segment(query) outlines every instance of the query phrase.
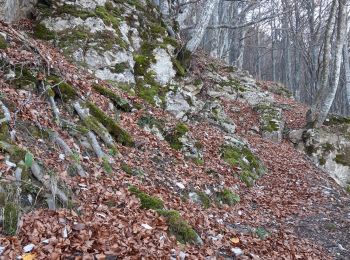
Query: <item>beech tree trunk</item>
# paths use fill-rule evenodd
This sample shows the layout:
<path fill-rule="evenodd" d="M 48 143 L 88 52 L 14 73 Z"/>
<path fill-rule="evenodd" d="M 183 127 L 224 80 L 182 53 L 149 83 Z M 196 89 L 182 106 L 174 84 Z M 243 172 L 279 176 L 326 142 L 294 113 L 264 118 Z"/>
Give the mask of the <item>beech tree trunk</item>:
<path fill-rule="evenodd" d="M 348 41 L 346 41 L 343 48 L 343 60 L 344 68 L 345 80 L 346 98 L 348 107 L 350 107 L 350 63 L 349 59 L 350 59 L 348 50 L 349 46 L 348 45 Z"/>
<path fill-rule="evenodd" d="M 335 45 L 334 58 L 334 68 L 331 77 L 331 82 L 328 88 L 329 65 L 329 58 L 325 61 L 328 62 L 324 68 L 327 74 L 323 77 L 322 83 L 323 83 L 322 87 L 320 94 L 320 99 L 317 105 L 319 111 L 316 115 L 315 122 L 315 126 L 318 127 L 322 126 L 329 112 L 334 100 L 338 87 L 340 77 L 340 73 L 342 57 L 342 52 L 344 44 L 344 40 L 346 39 L 346 27 L 347 4 L 347 0 L 338 0 L 338 6 L 337 29 L 337 33 Z M 330 48 L 330 41 L 329 43 L 325 44 L 325 48 Z M 332 3 L 335 5 L 336 0 Z M 325 53 L 326 56 L 329 53 Z"/>
<path fill-rule="evenodd" d="M 191 52 L 195 51 L 199 46 L 205 33 L 210 21 L 212 15 L 214 11 L 217 7 L 220 1 L 221 0 L 207 0 L 203 7 L 202 11 L 198 17 L 200 17 L 199 18 L 193 31 L 191 39 L 187 42 L 186 47 L 187 50 Z"/>

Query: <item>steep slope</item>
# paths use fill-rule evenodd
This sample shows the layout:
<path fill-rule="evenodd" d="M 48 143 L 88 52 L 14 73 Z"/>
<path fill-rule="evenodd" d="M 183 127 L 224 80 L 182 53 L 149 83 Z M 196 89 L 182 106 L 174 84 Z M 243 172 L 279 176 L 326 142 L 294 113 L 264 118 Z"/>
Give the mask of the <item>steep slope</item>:
<path fill-rule="evenodd" d="M 187 75 L 174 54 L 177 43 L 167 36 L 163 27 L 154 28 L 160 20 L 155 9 L 131 0 L 127 4 L 117 1 L 105 6 L 106 1 L 77 1 L 77 9 L 55 6 L 52 18 L 40 14 L 36 23 L 22 22 L 13 27 L 0 24 L 1 68 L 1 131 L 0 135 L 1 205 L 4 209 L 2 232 L 8 236 L 0 238 L 1 256 L 12 259 L 28 251 L 39 259 L 66 257 L 109 258 L 203 258 L 208 257 L 254 259 L 315 259 L 348 258 L 350 245 L 349 234 L 343 231 L 349 229 L 349 201 L 344 192 L 290 143 L 282 138 L 285 121 L 290 128 L 300 128 L 304 125 L 305 108 L 288 98 L 280 96 L 286 94 L 284 90 L 269 83 L 267 88 L 260 86 L 246 73 L 201 55 L 194 55 Z M 116 36 L 120 32 L 119 18 L 140 20 L 146 11 L 154 15 L 144 19 L 143 33 L 148 37 L 141 39 L 140 50 L 123 38 L 124 48 Z M 91 20 L 113 32 L 112 51 L 104 49 L 106 41 L 94 36 L 85 34 Z M 69 27 L 66 31 L 52 32 L 56 21 L 84 28 L 81 34 Z M 99 62 L 101 66 L 95 67 L 84 61 L 106 60 L 111 53 L 115 59 L 110 63 Z M 45 31 L 41 36 L 54 35 L 42 41 L 27 36 Z M 67 36 L 83 35 L 68 45 Z M 48 7 L 41 6 L 39 11 L 44 15 Z M 84 56 L 74 55 L 82 47 Z M 126 24 L 136 34 L 137 27 Z M 84 17 L 74 18 L 83 11 Z M 124 69 L 117 65 L 126 62 Z M 31 243 L 35 248 L 26 250 Z M 119 63 L 121 56 L 127 58 Z M 96 55 L 89 58 L 88 52 Z"/>

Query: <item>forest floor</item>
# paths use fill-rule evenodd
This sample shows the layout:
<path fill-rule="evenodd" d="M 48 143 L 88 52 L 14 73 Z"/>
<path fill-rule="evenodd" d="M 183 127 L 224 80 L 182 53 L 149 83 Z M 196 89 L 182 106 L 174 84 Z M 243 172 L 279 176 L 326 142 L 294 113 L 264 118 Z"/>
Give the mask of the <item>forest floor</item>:
<path fill-rule="evenodd" d="M 135 139 L 139 147 L 126 147 L 118 144 L 119 155 L 112 166 L 114 174 L 105 174 L 98 160 L 92 158 L 82 161 L 83 167 L 90 170 L 87 178 L 68 176 L 57 159 L 60 151 L 54 147 L 48 152 L 35 148 L 38 143 L 34 140 L 30 143 L 22 137 L 16 141 L 26 146 L 34 146 L 35 156 L 58 172 L 61 179 L 73 190 L 75 208 L 53 211 L 46 209 L 34 209 L 22 216 L 18 235 L 14 237 L 0 237 L 0 247 L 5 258 L 12 259 L 23 254 L 23 246 L 31 243 L 36 246 L 32 252 L 39 259 L 58 259 L 62 256 L 89 259 L 116 259 L 115 255 L 124 259 L 138 259 L 142 257 L 152 259 L 168 259 L 171 253 L 179 258 L 184 255 L 189 259 L 202 259 L 212 256 L 232 257 L 232 249 L 243 249 L 244 255 L 233 259 L 350 259 L 350 198 L 326 173 L 316 167 L 300 152 L 294 149 L 293 145 L 285 140 L 281 143 L 275 143 L 263 139 L 260 134 L 249 131 L 258 125 L 258 114 L 245 103 L 222 100 L 227 113 L 237 125 L 237 134 L 248 141 L 253 150 L 265 164 L 268 170 L 251 188 L 247 187 L 231 173 L 235 172 L 220 158 L 219 151 L 224 141 L 222 131 L 206 123 L 189 124 L 191 134 L 202 143 L 204 151 L 204 165 L 198 165 L 186 160 L 181 153 L 170 148 L 169 144 L 140 128 L 137 123 L 141 116 L 151 112 L 154 117 L 166 120 L 168 124 L 176 124 L 176 120 L 162 110 L 148 106 L 135 112 L 121 114 L 120 123 Z M 174 237 L 168 235 L 168 224 L 156 211 L 141 209 L 139 199 L 128 190 L 129 185 L 135 185 L 148 194 L 162 198 L 167 209 L 177 209 L 183 218 L 189 222 L 203 239 L 204 246 L 178 244 Z M 21 108 L 17 118 L 36 122 L 47 128 L 56 129 L 69 144 L 75 143 L 70 137 L 56 126 L 49 114 L 50 108 L 43 96 L 34 94 L 29 104 L 23 91 L 14 89 L 5 81 L 3 72 L 0 76 L 1 93 Z M 219 206 L 214 204 L 206 209 L 183 198 L 184 193 L 177 183 L 181 183 L 189 191 L 196 188 L 215 187 L 222 183 L 227 187 L 235 186 L 242 200 L 234 206 Z M 49 58 L 53 67 L 57 70 L 82 93 L 90 93 L 93 77 L 82 73 L 63 58 L 59 52 L 44 43 L 34 44 L 40 51 L 40 55 Z M 307 108 L 293 100 L 275 96 L 276 100 L 282 104 L 292 104 L 295 109 L 285 112 L 284 117 L 289 127 L 295 129 L 303 127 Z M 29 52 L 28 47 L 17 39 L 4 53 L 14 63 L 32 64 L 37 54 Z M 121 168 L 122 163 L 126 163 L 134 169 L 143 169 L 144 177 L 127 175 Z M 95 93 L 89 97 L 102 108 L 108 107 L 108 101 Z M 0 164 L 0 170 L 4 170 L 2 179 L 13 180 L 12 173 L 2 160 Z M 136 98 L 120 93 L 126 99 L 141 102 Z M 206 173 L 208 169 L 214 169 L 218 174 L 213 176 Z M 5 31 L 16 38 L 7 27 L 1 27 Z"/>

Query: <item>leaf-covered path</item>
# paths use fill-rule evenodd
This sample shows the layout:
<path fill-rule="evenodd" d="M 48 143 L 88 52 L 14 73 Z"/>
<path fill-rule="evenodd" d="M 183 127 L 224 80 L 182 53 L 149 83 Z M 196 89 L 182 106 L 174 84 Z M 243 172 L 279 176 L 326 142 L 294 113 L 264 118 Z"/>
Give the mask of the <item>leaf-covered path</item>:
<path fill-rule="evenodd" d="M 256 187 L 247 191 L 244 198 L 249 198 L 245 207 L 247 216 L 251 217 L 252 223 L 260 222 L 263 226 L 293 234 L 294 239 L 307 239 L 316 246 L 320 246 L 332 256 L 322 255 L 314 256 L 310 255 L 310 259 L 350 259 L 350 197 L 325 172 L 318 168 L 302 153 L 296 150 L 290 142 L 274 143 L 263 139 L 258 135 L 254 135 L 249 131 L 256 122 L 253 111 L 247 105 L 241 104 L 241 115 L 235 115 L 239 133 L 247 139 L 252 147 L 264 162 L 268 169 L 268 173 L 256 183 Z M 286 121 L 299 127 L 304 124 L 304 114 L 305 110 L 299 103 L 295 110 L 285 115 Z M 267 250 L 276 249 L 276 260 L 280 253 L 277 245 L 269 244 Z M 293 247 L 292 242 L 289 248 L 291 259 L 298 259 L 298 253 L 293 258 Z M 250 120 L 237 120 L 241 116 L 250 114 Z M 256 250 L 257 255 L 262 250 L 260 246 Z M 310 252 L 317 248 L 310 248 Z M 295 104 L 293 100 L 288 101 Z M 300 260 L 304 258 L 299 255 Z"/>

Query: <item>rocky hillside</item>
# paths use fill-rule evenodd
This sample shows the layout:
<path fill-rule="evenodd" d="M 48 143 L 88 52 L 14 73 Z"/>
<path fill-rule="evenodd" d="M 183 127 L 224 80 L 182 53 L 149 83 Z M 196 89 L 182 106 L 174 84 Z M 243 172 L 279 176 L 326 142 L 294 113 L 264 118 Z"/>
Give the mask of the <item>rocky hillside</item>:
<path fill-rule="evenodd" d="M 349 196 L 323 169 L 330 171 L 339 184 L 346 188 L 349 181 L 348 144 L 348 119 L 333 118 L 320 130 L 304 130 L 307 107 L 294 101 L 287 90 L 277 83 L 256 81 L 247 73 L 201 54 L 183 55 L 180 42 L 169 36 L 169 22 L 165 23 L 151 1 L 85 0 L 61 1 L 40 1 L 32 14 L 35 19 L 20 21 L 11 25 L 0 23 L 0 87 L 0 189 L 1 223 L 0 256 L 10 260 L 22 255 L 24 259 L 70 258 L 103 259 L 137 259 L 141 258 L 204 259 L 348 259 L 350 255 L 350 219 Z M 335 129 L 341 132 L 341 138 L 334 137 Z"/>

